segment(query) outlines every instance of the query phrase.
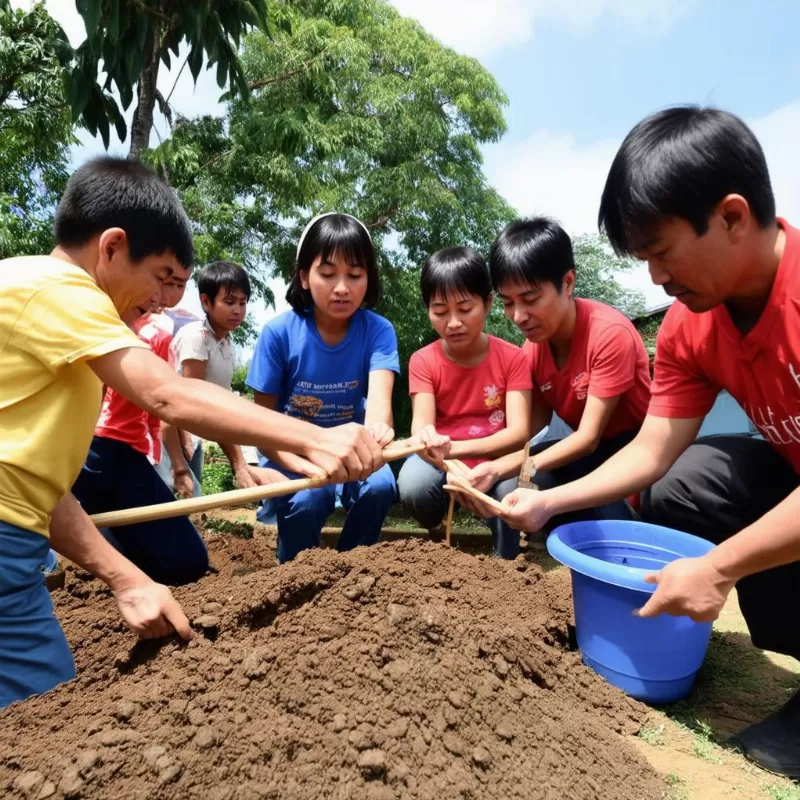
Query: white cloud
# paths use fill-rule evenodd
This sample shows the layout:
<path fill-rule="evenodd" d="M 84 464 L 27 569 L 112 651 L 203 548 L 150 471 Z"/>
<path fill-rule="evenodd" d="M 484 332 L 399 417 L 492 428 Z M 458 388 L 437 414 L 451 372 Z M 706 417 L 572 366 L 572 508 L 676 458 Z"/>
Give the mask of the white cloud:
<path fill-rule="evenodd" d="M 603 140 L 584 147 L 576 145 L 574 137 L 569 133 L 540 130 L 518 143 L 496 145 L 489 150 L 486 161 L 486 170 L 489 181 L 515 208 L 525 215 L 543 213 L 558 219 L 572 235 L 597 231 L 597 211 L 607 172 L 621 140 Z M 797 148 L 797 132 L 800 128 L 800 98 L 763 117 L 747 120 L 764 148 L 769 166 L 779 213 L 795 225 L 800 224 L 800 153 Z M 648 305 L 660 304 L 666 298 L 661 290 L 650 283 L 646 268 L 642 267 L 631 274 L 621 276 L 621 283 L 643 291 Z"/>
<path fill-rule="evenodd" d="M 484 57 L 503 48 L 517 46 L 533 39 L 536 20 L 547 19 L 561 23 L 577 33 L 585 33 L 602 16 L 611 16 L 630 28 L 636 35 L 653 36 L 662 35 L 670 29 L 676 20 L 697 5 L 698 0 L 543 0 L 434 0 L 393 0 L 393 5 L 404 15 L 415 18 L 431 33 L 447 45 L 473 56 Z"/>

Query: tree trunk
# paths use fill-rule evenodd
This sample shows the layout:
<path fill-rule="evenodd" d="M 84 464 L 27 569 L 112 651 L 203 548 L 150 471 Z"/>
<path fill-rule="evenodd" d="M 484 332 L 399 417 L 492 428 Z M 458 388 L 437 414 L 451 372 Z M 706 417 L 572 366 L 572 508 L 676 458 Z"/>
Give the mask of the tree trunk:
<path fill-rule="evenodd" d="M 149 51 L 149 56 L 140 73 L 137 88 L 137 106 L 134 113 L 131 129 L 131 139 L 128 159 L 138 161 L 149 146 L 150 133 L 153 123 L 154 108 L 156 101 L 158 69 L 160 64 L 159 51 L 159 35 L 155 24 L 151 28 L 146 46 Z"/>

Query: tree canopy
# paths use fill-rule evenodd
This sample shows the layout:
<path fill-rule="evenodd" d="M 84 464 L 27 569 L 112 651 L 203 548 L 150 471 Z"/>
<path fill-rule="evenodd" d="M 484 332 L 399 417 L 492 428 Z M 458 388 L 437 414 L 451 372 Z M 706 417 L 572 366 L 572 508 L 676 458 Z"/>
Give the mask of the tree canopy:
<path fill-rule="evenodd" d="M 0 0 L 0 258 L 48 251 L 52 246 L 52 213 L 66 181 L 69 147 L 75 141 L 64 91 L 64 71 L 72 56 L 72 50 L 62 30 L 46 12 L 43 3 L 37 3 L 30 11 L 12 10 L 8 0 Z"/>
<path fill-rule="evenodd" d="M 168 100 L 156 89 L 160 63 L 169 69 L 183 42 L 189 49 L 186 61 L 196 82 L 204 63 L 208 68 L 215 67 L 217 82 L 221 89 L 229 86 L 229 93 L 247 97 L 249 91 L 239 59 L 239 49 L 243 35 L 255 28 L 266 31 L 269 26 L 266 0 L 102 0 L 76 0 L 77 9 L 85 23 L 87 38 L 78 48 L 68 77 L 69 101 L 75 120 L 80 119 L 93 136 L 99 132 L 106 147 L 109 143 L 110 126 L 114 124 L 121 142 L 126 139 L 127 125 L 110 90 L 116 90 L 125 109 L 130 107 L 136 89 L 137 101 L 131 129 L 130 158 L 139 159 L 148 148 L 156 101 L 167 118 L 172 118 Z M 106 79 L 102 88 L 98 83 L 101 62 Z"/>

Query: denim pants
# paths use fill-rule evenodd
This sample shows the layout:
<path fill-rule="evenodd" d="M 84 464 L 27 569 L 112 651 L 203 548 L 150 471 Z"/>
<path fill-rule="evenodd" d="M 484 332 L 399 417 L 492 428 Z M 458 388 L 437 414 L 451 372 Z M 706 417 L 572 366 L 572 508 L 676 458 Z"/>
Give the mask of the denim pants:
<path fill-rule="evenodd" d="M 292 560 L 300 551 L 320 546 L 322 528 L 327 518 L 334 510 L 338 492 L 347 515 L 337 546 L 339 551 L 347 551 L 361 545 L 377 544 L 385 519 L 398 494 L 393 474 L 388 463 L 365 480 L 304 490 L 292 495 L 269 499 L 263 502 L 257 513 L 258 520 L 266 524 L 278 523 L 278 561 L 282 563 Z M 303 478 L 298 474 L 290 472 L 261 457 L 260 466 L 280 471 L 290 479 Z"/>
<path fill-rule="evenodd" d="M 92 514 L 170 502 L 174 500 L 174 496 L 145 456 L 130 446 L 112 439 L 94 437 L 86 462 L 71 490 L 87 513 Z M 208 552 L 201 536 L 187 517 L 174 518 L 134 524 L 101 531 L 107 540 L 121 553 L 155 581 L 172 585 L 180 585 L 198 581 L 208 570 Z"/>
<path fill-rule="evenodd" d="M 449 504 L 449 495 L 443 488 L 446 481 L 446 473 L 436 468 L 417 455 L 412 455 L 403 464 L 398 479 L 398 485 L 401 502 L 409 508 L 417 522 L 423 527 L 431 529 L 439 525 L 443 520 Z M 494 554 L 506 559 L 515 559 L 519 553 L 519 533 L 513 530 L 504 522 L 495 517 L 487 521 L 492 533 Z M 517 478 L 504 479 L 495 484 L 490 493 L 499 502 L 517 486 Z"/>
<path fill-rule="evenodd" d="M 0 709 L 29 696 L 46 692 L 63 682 L 75 678 L 75 665 L 64 634 L 55 616 L 52 601 L 45 585 L 44 568 L 49 550 L 49 540 L 41 535 L 0 521 Z"/>

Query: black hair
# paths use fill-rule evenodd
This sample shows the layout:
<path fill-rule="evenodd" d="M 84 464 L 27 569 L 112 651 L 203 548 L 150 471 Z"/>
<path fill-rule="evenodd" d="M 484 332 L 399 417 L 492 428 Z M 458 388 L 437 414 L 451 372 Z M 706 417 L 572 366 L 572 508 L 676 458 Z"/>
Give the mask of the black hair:
<path fill-rule="evenodd" d="M 490 271 L 492 283 L 496 290 L 508 283 L 528 284 L 534 286 L 550 282 L 560 293 L 564 278 L 568 272 L 575 269 L 574 253 L 571 239 L 564 229 L 556 222 L 546 217 L 540 216 L 535 218 L 515 220 L 502 231 L 493 244 L 490 253 Z"/>
<path fill-rule="evenodd" d="M 191 225 L 176 193 L 148 167 L 138 162 L 116 157 L 102 157 L 91 160 L 82 166 L 70 177 L 56 212 L 54 226 L 56 244 L 68 247 L 84 246 L 92 237 L 117 226 L 126 232 L 129 251 L 132 261 L 137 262 L 149 256 L 171 251 L 183 267 L 191 267 L 195 258 Z"/>
<path fill-rule="evenodd" d="M 308 274 L 318 256 L 327 261 L 337 256 L 352 265 L 357 265 L 365 269 L 367 274 L 367 287 L 362 306 L 366 308 L 374 308 L 380 300 L 381 288 L 375 252 L 371 238 L 364 226 L 355 218 L 347 214 L 330 214 L 318 220 L 307 233 L 294 264 L 294 271 L 287 290 L 286 301 L 297 313 L 304 313 L 314 306 L 310 291 L 302 287 L 301 273 Z"/>
<path fill-rule="evenodd" d="M 640 239 L 649 235 L 659 222 L 669 217 L 680 217 L 690 222 L 699 236 L 705 234 L 713 208 L 728 194 L 739 194 L 746 199 L 755 218 L 762 227 L 767 227 L 775 221 L 775 203 L 764 152 L 754 134 L 741 119 L 726 111 L 695 106 L 681 106 L 660 111 L 639 122 L 626 137 L 614 159 L 603 192 L 598 218 L 599 227 L 606 233 L 617 254 L 634 255 Z"/>
<path fill-rule="evenodd" d="M 492 293 L 492 287 L 488 269 L 485 260 L 480 254 L 468 247 L 460 246 L 443 249 L 428 257 L 422 268 L 420 283 L 423 301 L 428 308 L 436 297 L 445 297 L 460 294 L 476 295 L 486 302 Z"/>
<path fill-rule="evenodd" d="M 230 292 L 236 290 L 241 290 L 249 302 L 251 294 L 251 284 L 246 271 L 240 266 L 234 263 L 226 261 L 216 261 L 204 266 L 198 277 L 198 286 L 199 294 L 208 296 L 213 306 L 221 289 Z"/>

